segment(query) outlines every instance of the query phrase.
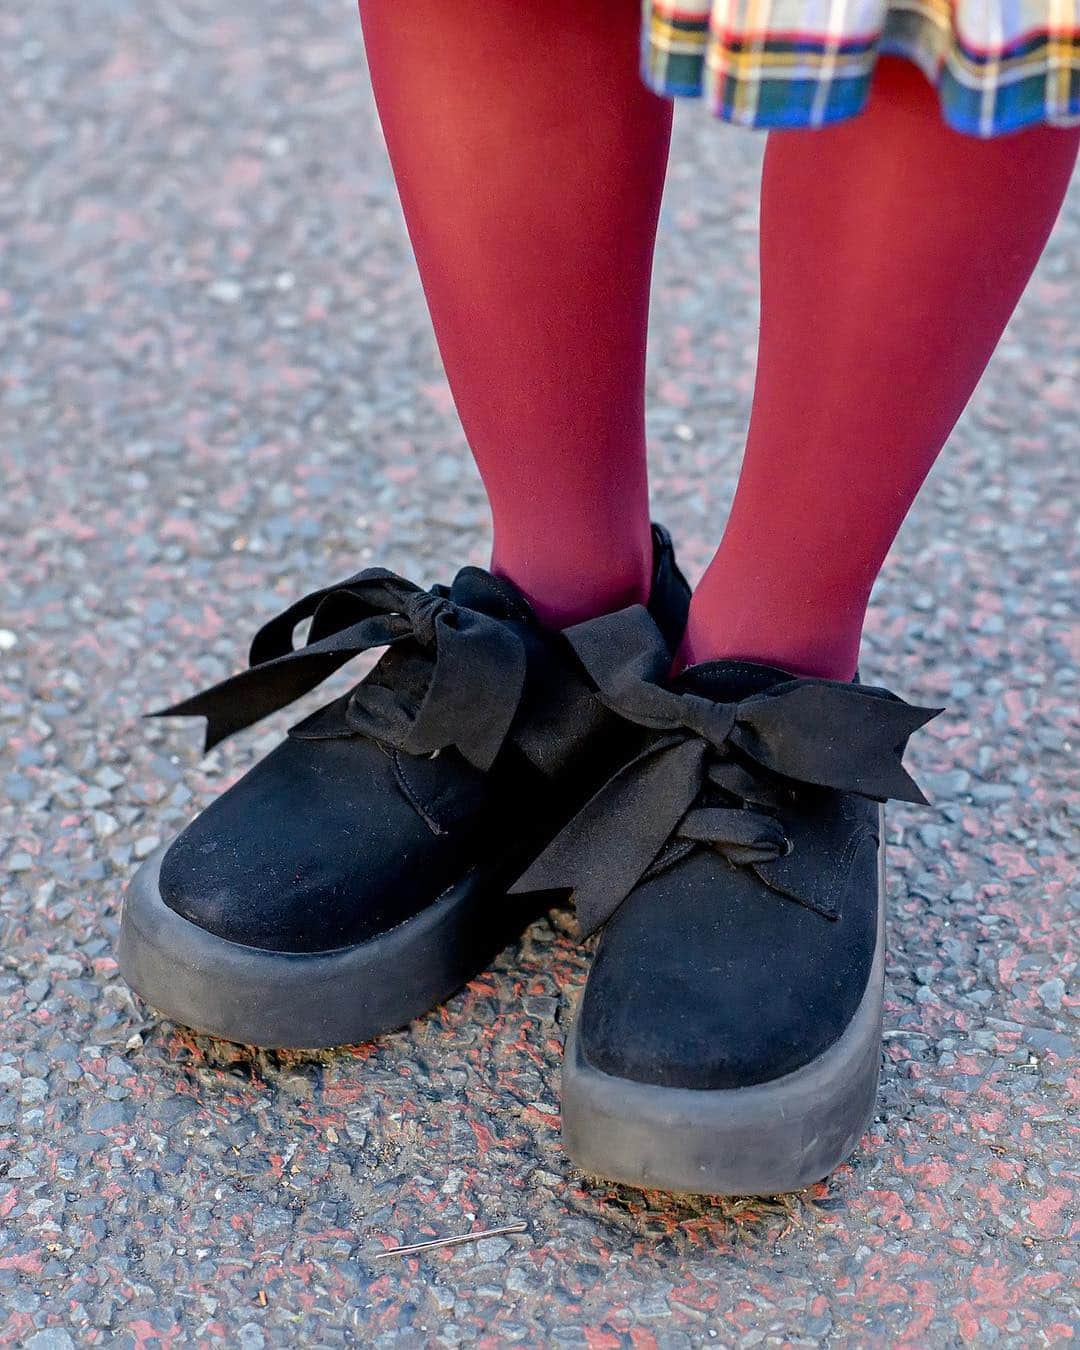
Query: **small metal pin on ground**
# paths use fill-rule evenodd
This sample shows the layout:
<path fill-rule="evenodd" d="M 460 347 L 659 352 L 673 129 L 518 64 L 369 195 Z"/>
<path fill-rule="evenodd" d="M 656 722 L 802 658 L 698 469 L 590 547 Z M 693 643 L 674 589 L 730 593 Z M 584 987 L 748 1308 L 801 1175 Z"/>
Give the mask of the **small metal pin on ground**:
<path fill-rule="evenodd" d="M 511 1224 L 494 1228 L 396 1246 L 372 1254 L 374 1259 L 417 1253 L 481 1240 L 487 1238 L 528 1232 L 528 1225 L 524 1222 L 516 1222 Z"/>

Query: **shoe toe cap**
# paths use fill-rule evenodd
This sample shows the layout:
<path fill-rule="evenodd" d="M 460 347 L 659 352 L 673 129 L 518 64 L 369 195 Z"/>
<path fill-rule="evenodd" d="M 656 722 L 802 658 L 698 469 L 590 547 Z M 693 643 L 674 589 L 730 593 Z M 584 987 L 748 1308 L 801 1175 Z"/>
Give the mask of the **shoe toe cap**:
<path fill-rule="evenodd" d="M 602 1072 L 644 1083 L 696 1089 L 735 1088 L 770 1081 L 806 1065 L 837 1040 L 855 1012 L 867 985 L 875 946 L 877 897 L 869 893 L 847 907 L 839 920 L 829 920 L 769 890 L 751 872 L 702 854 L 638 887 L 605 928 L 581 1004 L 579 1030 L 584 1057 Z"/>
<path fill-rule="evenodd" d="M 358 741 L 314 742 L 286 740 L 198 816 L 168 848 L 161 862 L 159 885 L 162 902 L 182 917 L 226 941 L 270 950 L 296 952 L 329 951 L 368 939 L 408 917 L 439 893 L 455 863 L 445 840 L 437 839 L 394 785 L 387 756 L 374 743 Z"/>
<path fill-rule="evenodd" d="M 318 850 L 307 835 L 290 834 L 257 843 L 253 838 L 220 828 L 210 808 L 178 837 L 163 855 L 158 884 L 163 902 L 183 918 L 228 942 L 279 951 L 329 950 L 353 940 L 345 917 L 361 897 L 344 893 L 339 879 L 327 875 Z"/>

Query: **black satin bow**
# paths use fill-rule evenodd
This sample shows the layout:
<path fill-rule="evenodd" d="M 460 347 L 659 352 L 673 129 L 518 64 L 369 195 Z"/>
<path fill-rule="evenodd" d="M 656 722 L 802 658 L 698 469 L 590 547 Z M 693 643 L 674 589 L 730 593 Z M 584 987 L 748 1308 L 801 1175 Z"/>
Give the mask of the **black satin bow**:
<path fill-rule="evenodd" d="M 515 892 L 571 888 L 584 935 L 603 926 L 673 839 L 686 851 L 702 841 L 719 848 L 736 866 L 774 859 L 789 845 L 780 821 L 768 812 L 745 808 L 772 805 L 795 784 L 813 785 L 881 800 L 926 801 L 900 762 L 909 736 L 941 710 L 912 707 L 884 689 L 819 679 L 791 678 L 733 702 L 719 702 L 666 683 L 670 656 L 647 611 L 635 607 L 569 630 L 567 636 L 597 688 L 600 700 L 630 723 L 661 733 L 602 787 L 512 888 Z M 703 788 L 710 783 L 738 802 L 736 807 L 693 806 Z"/>
<path fill-rule="evenodd" d="M 247 670 L 153 715 L 206 716 L 206 749 L 302 696 L 359 653 L 410 639 L 433 657 L 428 684 L 417 709 L 404 709 L 390 688 L 366 682 L 352 692 L 348 710 L 348 725 L 378 736 L 383 726 L 393 744 L 411 754 L 427 754 L 453 746 L 477 769 L 488 770 L 505 741 L 521 699 L 525 683 L 526 655 L 523 642 L 509 625 L 489 615 L 453 602 L 441 586 L 427 591 L 385 569 L 373 568 L 306 596 L 262 627 L 253 640 Z M 293 648 L 294 629 L 305 619 L 312 620 L 305 646 Z"/>

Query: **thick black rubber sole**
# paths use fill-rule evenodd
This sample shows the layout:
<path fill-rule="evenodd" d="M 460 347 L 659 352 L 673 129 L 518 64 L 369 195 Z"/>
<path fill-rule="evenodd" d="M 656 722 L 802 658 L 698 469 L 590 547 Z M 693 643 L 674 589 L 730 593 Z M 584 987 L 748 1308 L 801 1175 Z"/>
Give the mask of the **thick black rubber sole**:
<path fill-rule="evenodd" d="M 222 939 L 177 914 L 162 900 L 157 882 L 164 847 L 148 858 L 131 881 L 123 906 L 118 961 L 126 982 L 150 1005 L 178 1023 L 229 1041 L 270 1048 L 319 1048 L 364 1042 L 403 1026 L 445 1000 L 487 966 L 494 956 L 544 910 L 529 896 L 506 896 L 509 877 L 490 877 L 485 884 L 471 874 L 423 912 L 367 942 L 325 953 L 288 953 L 246 946 Z"/>
<path fill-rule="evenodd" d="M 873 1116 L 880 1070 L 884 963 L 884 880 L 880 878 L 876 951 L 866 992 L 853 1018 L 839 1039 L 816 1059 L 782 1078 L 740 1089 L 704 1090 L 664 1087 L 608 1075 L 590 1064 L 583 1053 L 574 1023 L 567 1041 L 562 1078 L 563 1143 L 572 1162 L 583 1173 L 648 1189 L 711 1195 L 773 1195 L 802 1189 L 828 1175 L 853 1152 Z"/>

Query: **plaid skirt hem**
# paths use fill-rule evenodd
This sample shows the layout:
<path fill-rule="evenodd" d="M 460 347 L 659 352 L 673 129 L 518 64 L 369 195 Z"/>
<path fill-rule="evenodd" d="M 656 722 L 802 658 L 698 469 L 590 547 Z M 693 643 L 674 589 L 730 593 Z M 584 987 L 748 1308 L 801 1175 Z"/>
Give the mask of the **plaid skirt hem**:
<path fill-rule="evenodd" d="M 736 125 L 763 128 L 821 127 L 856 115 L 867 101 L 876 58 L 881 54 L 901 56 L 915 63 L 937 89 L 944 121 L 960 132 L 986 138 L 1040 124 L 1064 127 L 1080 125 L 1080 33 L 1072 12 L 1052 28 L 1037 28 L 981 46 L 966 41 L 957 30 L 951 0 L 890 0 L 878 26 L 863 33 L 832 32 L 829 36 L 779 30 L 759 8 L 753 28 L 736 0 L 726 6 L 730 29 L 718 26 L 718 3 L 676 7 L 665 0 L 644 0 L 642 72 L 647 85 L 664 96 L 702 96 L 717 116 Z"/>

